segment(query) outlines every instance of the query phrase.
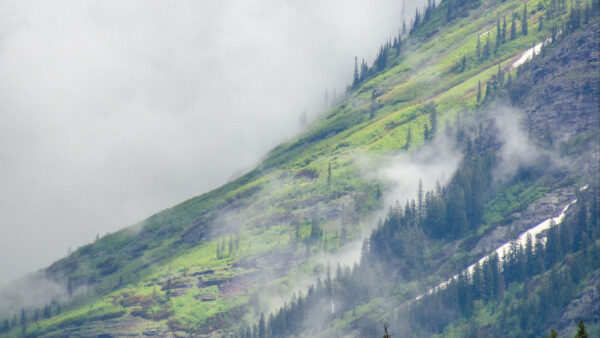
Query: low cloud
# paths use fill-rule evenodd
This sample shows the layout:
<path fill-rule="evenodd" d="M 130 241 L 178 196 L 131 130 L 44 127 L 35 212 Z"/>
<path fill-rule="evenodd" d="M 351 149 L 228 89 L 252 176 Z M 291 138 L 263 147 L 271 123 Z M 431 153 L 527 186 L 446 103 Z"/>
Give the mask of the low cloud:
<path fill-rule="evenodd" d="M 371 61 L 381 43 L 394 34 L 401 25 L 401 2 L 390 0 L 310 1 L 235 0 L 231 1 L 173 2 L 138 1 L 118 2 L 4 1 L 0 6 L 0 108 L 2 120 L 0 127 L 0 258 L 0 284 L 48 264 L 95 237 L 139 221 L 155 212 L 221 185 L 239 168 L 252 167 L 274 145 L 299 131 L 298 119 L 303 109 L 312 118 L 322 111 L 324 91 L 337 89 L 338 98 L 351 79 L 354 56 Z M 413 15 L 415 3 L 410 2 L 406 5 L 407 21 Z"/>

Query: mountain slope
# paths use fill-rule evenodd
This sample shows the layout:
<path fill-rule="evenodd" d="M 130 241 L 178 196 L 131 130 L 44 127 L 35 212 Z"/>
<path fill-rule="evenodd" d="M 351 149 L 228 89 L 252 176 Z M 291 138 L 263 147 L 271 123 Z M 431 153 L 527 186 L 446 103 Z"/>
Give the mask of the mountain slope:
<path fill-rule="evenodd" d="M 490 183 L 490 193 L 481 195 L 486 207 L 472 229 L 462 230 L 448 243 L 425 238 L 427 270 L 420 270 L 409 264 L 404 268 L 392 267 L 405 274 L 391 291 L 353 305 L 352 315 L 335 316 L 327 324 L 334 333 L 374 333 L 378 324 L 372 317 L 386 296 L 395 295 L 399 304 L 458 272 L 490 247 L 482 244 L 511 239 L 510 232 L 500 236 L 496 230 L 506 223 L 522 221 L 521 227 L 548 216 L 549 211 L 527 216 L 528 207 L 541 205 L 542 198 L 554 197 L 553 207 L 563 204 L 574 195 L 573 184 L 593 184 L 598 172 L 598 82 L 597 23 L 588 24 L 567 34 L 567 27 L 561 27 L 563 39 L 530 63 L 515 69 L 512 65 L 534 44 L 547 40 L 570 15 L 568 8 L 553 9 L 554 1 L 527 2 L 528 35 L 521 34 L 523 22 L 513 13 L 524 13 L 521 1 L 444 1 L 435 9 L 424 10 L 423 21 L 399 44 L 390 42 L 381 47 L 385 62 L 380 61 L 365 71 L 341 101 L 297 138 L 274 148 L 257 169 L 220 188 L 159 213 L 137 225 L 106 236 L 48 267 L 34 277 L 59 286 L 64 292 L 36 296 L 37 304 L 27 307 L 25 298 L 10 301 L 14 305 L 3 310 L 11 328 L 7 335 L 90 336 L 101 334 L 228 335 L 238 331 L 240 322 L 255 324 L 263 311 L 267 314 L 292 297 L 294 291 L 306 289 L 316 276 L 327 279 L 327 262 L 349 257 L 345 262 L 356 263 L 362 240 L 375 225 L 374 219 L 393 192 L 388 182 L 364 172 L 386 165 L 388 154 L 423 153 L 446 124 L 454 130 L 471 115 L 485 115 L 494 97 L 506 97 L 526 112 L 527 128 L 537 146 L 567 158 L 572 167 L 542 170 L 550 161 L 542 159 L 516 178 Z M 517 36 L 485 51 L 496 40 L 497 14 L 516 24 Z M 500 74 L 513 78 L 511 87 L 499 90 Z M 24 324 L 12 323 L 13 313 L 20 318 L 21 307 L 26 308 Z M 402 233 L 407 238 L 435 237 L 434 233 Z M 488 140 L 478 135 L 482 142 L 497 150 L 490 127 Z M 470 125 L 465 131 L 476 140 L 478 125 Z M 546 18 L 540 31 L 536 27 L 540 17 Z M 415 183 L 421 177 L 406 177 Z M 478 83 L 482 86 L 478 103 Z"/>

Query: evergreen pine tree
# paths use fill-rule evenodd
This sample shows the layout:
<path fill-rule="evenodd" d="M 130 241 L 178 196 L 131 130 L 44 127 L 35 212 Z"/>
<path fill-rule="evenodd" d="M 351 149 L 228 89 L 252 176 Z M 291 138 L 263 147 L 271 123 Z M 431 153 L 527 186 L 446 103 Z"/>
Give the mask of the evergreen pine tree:
<path fill-rule="evenodd" d="M 550 333 L 548 337 L 549 338 L 558 338 L 558 332 L 553 328 L 551 328 Z"/>
<path fill-rule="evenodd" d="M 327 184 L 328 190 L 330 189 L 331 183 L 331 172 L 332 174 L 331 161 L 328 165 L 328 169 Z"/>
<path fill-rule="evenodd" d="M 485 61 L 486 60 L 490 57 L 491 48 L 490 43 L 490 34 L 488 31 L 486 42 L 483 49 L 483 53 L 482 57 Z"/>
<path fill-rule="evenodd" d="M 410 146 L 411 140 L 411 129 L 409 125 L 406 138 L 406 142 L 404 148 L 404 149 L 408 150 Z"/>
<path fill-rule="evenodd" d="M 523 12 L 522 23 L 522 32 L 524 36 L 528 35 L 528 20 L 527 22 L 528 17 L 527 8 L 527 4 L 525 3 Z"/>
<path fill-rule="evenodd" d="M 482 100 L 485 102 L 487 102 L 492 99 L 491 98 L 493 93 L 493 82 L 491 81 L 489 81 L 486 86 L 486 90 L 484 99 Z"/>
<path fill-rule="evenodd" d="M 516 28 L 516 18 L 514 14 L 515 13 L 513 13 L 511 25 L 510 36 L 510 40 L 515 40 L 516 38 L 516 33 L 517 35 Z"/>
<path fill-rule="evenodd" d="M 587 331 L 584 323 L 582 319 L 581 318 L 578 324 L 578 329 L 576 335 L 575 334 L 574 338 L 589 338 L 589 335 Z"/>
<path fill-rule="evenodd" d="M 502 33 L 500 23 L 499 12 L 497 15 L 497 23 L 496 28 L 497 32 L 496 37 L 495 51 L 497 54 L 498 49 L 502 42 Z"/>
<path fill-rule="evenodd" d="M 502 34 L 502 43 L 505 43 L 506 39 L 506 32 L 507 28 L 506 17 L 504 17 L 503 20 L 502 31 L 501 36 Z"/>
<path fill-rule="evenodd" d="M 353 82 L 352 87 L 355 88 L 358 86 L 359 80 L 359 73 L 357 57 L 355 57 L 354 71 L 353 76 Z"/>
<path fill-rule="evenodd" d="M 171 279 L 169 276 L 167 283 L 165 292 L 167 301 L 170 300 L 171 294 Z"/>
<path fill-rule="evenodd" d="M 21 312 L 20 321 L 20 325 L 24 325 L 23 326 L 26 324 L 27 320 L 26 314 L 24 309 L 22 309 Z"/>
<path fill-rule="evenodd" d="M 266 338 L 266 325 L 265 320 L 264 313 L 261 313 L 261 315 L 258 326 L 258 332 L 257 337 L 260 338 Z"/>
<path fill-rule="evenodd" d="M 481 81 L 479 80 L 478 84 L 477 101 L 478 105 L 481 101 Z"/>

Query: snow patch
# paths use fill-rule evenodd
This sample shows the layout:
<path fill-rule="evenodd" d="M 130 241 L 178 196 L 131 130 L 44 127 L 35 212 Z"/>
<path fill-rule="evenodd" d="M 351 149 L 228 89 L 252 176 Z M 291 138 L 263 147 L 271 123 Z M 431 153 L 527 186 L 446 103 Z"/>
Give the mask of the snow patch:
<path fill-rule="evenodd" d="M 577 198 L 564 207 L 559 215 L 545 220 L 534 227 L 520 234 L 516 240 L 507 242 L 500 246 L 494 251 L 498 256 L 501 264 L 510 251 L 510 248 L 515 244 L 517 248 L 520 246 L 525 246 L 529 236 L 531 236 L 533 245 L 535 248 L 536 236 L 548 229 L 553 225 L 561 224 L 569 207 L 577 202 Z M 425 293 L 416 297 L 413 301 L 416 301 L 427 295 L 431 294 L 445 287 L 454 280 L 458 278 L 459 274 L 457 274 L 447 280 L 441 283 L 435 287 L 430 289 Z M 490 255 L 486 255 L 470 266 L 461 272 L 462 273 L 466 272 L 471 277 L 475 268 L 478 263 L 480 266 L 489 259 Z M 578 190 L 582 191 L 587 189 L 589 185 L 586 185 Z M 543 244 L 545 244 L 545 237 L 539 240 Z"/>
<path fill-rule="evenodd" d="M 546 45 L 551 42 L 551 38 L 549 38 L 544 41 L 537 44 L 534 47 L 530 48 L 521 54 L 520 58 L 511 65 L 511 69 L 515 69 L 520 66 L 524 64 L 526 62 L 532 59 L 534 55 L 539 54 L 541 51 L 542 46 Z"/>

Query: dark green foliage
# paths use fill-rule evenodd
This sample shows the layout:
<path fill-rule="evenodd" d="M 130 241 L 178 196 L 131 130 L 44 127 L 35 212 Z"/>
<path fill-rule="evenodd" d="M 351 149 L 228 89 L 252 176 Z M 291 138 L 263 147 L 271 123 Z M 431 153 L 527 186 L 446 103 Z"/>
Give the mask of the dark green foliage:
<path fill-rule="evenodd" d="M 499 46 L 502 44 L 502 29 L 501 29 L 499 13 L 497 15 L 496 32 L 496 36 L 495 53 L 499 52 L 498 51 Z"/>
<path fill-rule="evenodd" d="M 327 184 L 329 190 L 331 186 L 331 176 L 332 172 L 331 163 L 332 162 L 328 163 L 328 167 Z"/>
<path fill-rule="evenodd" d="M 478 7 L 480 3 L 479 0 L 447 0 L 440 3 L 440 8 L 445 7 L 446 15 L 446 20 L 449 21 L 459 17 L 465 17 L 469 14 L 469 10 L 473 9 Z"/>
<path fill-rule="evenodd" d="M 26 313 L 24 309 L 23 310 L 22 308 L 21 313 L 19 324 L 24 326 L 27 322 L 27 318 Z"/>
<path fill-rule="evenodd" d="M 497 326 L 487 327 L 487 332 L 493 336 L 536 335 L 536 328 L 549 326 L 555 318 L 560 318 L 564 307 L 575 297 L 576 285 L 597 268 L 592 262 L 599 258 L 590 252 L 598 252 L 598 236 L 593 233 L 588 234 L 591 225 L 595 224 L 592 215 L 598 203 L 597 194 L 596 187 L 592 191 L 578 194 L 577 210 L 568 215 L 561 225 L 551 226 L 545 246 L 536 244 L 535 251 L 529 239 L 524 247 L 513 244 L 501 265 L 497 255 L 493 255 L 481 265 L 476 266 L 470 279 L 463 274 L 453 281 L 444 289 L 424 298 L 413 306 L 408 313 L 415 322 L 416 327 L 424 328 L 430 332 L 439 333 L 448 325 L 462 317 L 468 318 L 472 313 L 475 300 L 481 300 L 485 304 L 496 304 L 502 311 Z M 511 284 L 520 285 L 524 283 L 522 292 L 512 296 L 512 307 L 502 306 L 505 302 L 505 291 Z M 563 244 L 577 242 L 578 233 L 591 236 L 587 246 Z M 535 286 L 530 281 L 536 276 L 541 276 Z M 440 308 L 447 308 L 451 311 L 439 313 Z M 498 325 L 502 323 L 512 323 L 509 325 Z M 580 322 L 580 332 L 584 331 Z"/>
<path fill-rule="evenodd" d="M 352 87 L 355 88 L 356 88 L 359 82 L 359 73 L 357 57 L 355 57 L 354 70 L 353 76 L 353 80 Z"/>
<path fill-rule="evenodd" d="M 584 322 L 580 319 L 579 323 L 578 324 L 578 329 L 576 335 L 575 334 L 574 338 L 587 338 L 589 337 L 589 333 L 588 335 Z"/>
<path fill-rule="evenodd" d="M 485 60 L 489 59 L 491 51 L 490 40 L 490 33 L 488 32 L 485 44 L 483 50 L 481 59 Z"/>
<path fill-rule="evenodd" d="M 525 3 L 522 15 L 522 27 L 521 25 L 522 33 L 524 36 L 528 35 L 528 19 L 527 4 Z"/>
<path fill-rule="evenodd" d="M 510 39 L 511 40 L 515 40 L 516 38 L 516 33 L 517 35 L 516 28 L 516 17 L 514 13 L 513 13 L 511 22 Z"/>

